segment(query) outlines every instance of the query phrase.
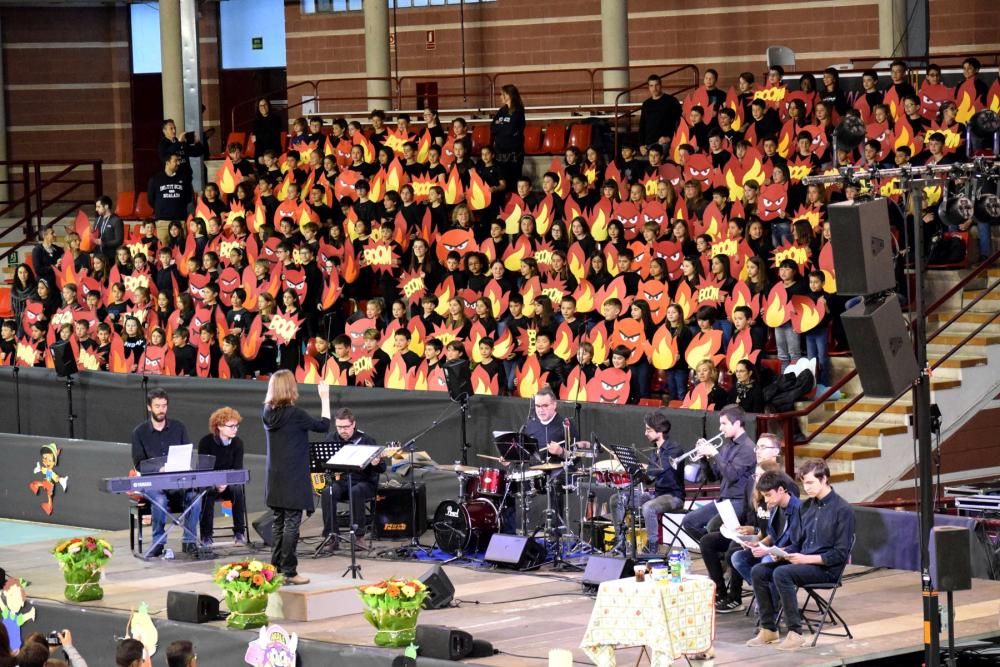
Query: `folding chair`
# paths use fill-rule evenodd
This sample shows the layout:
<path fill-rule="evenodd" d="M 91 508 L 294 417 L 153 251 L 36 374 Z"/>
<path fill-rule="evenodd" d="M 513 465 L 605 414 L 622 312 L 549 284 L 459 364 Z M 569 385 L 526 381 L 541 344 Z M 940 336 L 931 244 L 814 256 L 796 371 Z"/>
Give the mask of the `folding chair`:
<path fill-rule="evenodd" d="M 829 636 L 853 639 L 853 635 L 848 625 L 842 616 L 833 608 L 833 602 L 837 591 L 842 585 L 842 580 L 846 564 L 838 575 L 836 582 L 822 583 L 803 585 L 798 588 L 806 592 L 807 597 L 800 610 L 800 614 L 813 636 L 811 647 L 816 645 L 819 635 L 823 634 Z M 845 632 L 824 632 L 823 627 L 828 624 L 836 625 L 840 624 Z M 855 535 L 852 539 L 850 553 L 852 553 L 857 539 Z M 816 603 L 817 608 L 813 610 L 808 607 L 811 601 Z M 825 598 L 821 595 L 821 591 L 829 591 L 829 596 Z M 779 623 L 782 613 L 778 611 Z M 816 613 L 820 614 L 817 619 Z"/>
<path fill-rule="evenodd" d="M 700 542 L 683 528 L 682 522 L 677 522 L 674 518 L 667 514 L 662 514 L 660 520 L 661 526 L 665 520 L 673 527 L 670 542 L 663 541 L 666 545 L 666 549 L 668 553 L 673 547 L 682 531 L 695 543 Z M 682 508 L 678 513 L 685 515 L 691 512 L 695 509 L 695 504 L 707 489 L 708 481 L 706 477 L 698 485 L 686 509 Z M 687 487 L 685 484 L 685 491 L 687 494 Z"/>

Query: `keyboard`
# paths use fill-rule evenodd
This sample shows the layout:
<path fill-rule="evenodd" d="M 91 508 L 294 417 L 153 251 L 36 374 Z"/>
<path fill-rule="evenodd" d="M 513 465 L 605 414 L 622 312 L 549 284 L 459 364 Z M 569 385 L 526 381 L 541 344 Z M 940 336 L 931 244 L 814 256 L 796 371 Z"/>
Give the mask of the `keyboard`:
<path fill-rule="evenodd" d="M 115 477 L 102 479 L 99 484 L 99 489 L 105 492 L 116 494 L 129 493 L 141 493 L 149 491 L 196 489 L 224 485 L 241 485 L 249 482 L 249 471 L 245 469 L 235 470 L 208 470 L 150 474 L 132 477 Z"/>

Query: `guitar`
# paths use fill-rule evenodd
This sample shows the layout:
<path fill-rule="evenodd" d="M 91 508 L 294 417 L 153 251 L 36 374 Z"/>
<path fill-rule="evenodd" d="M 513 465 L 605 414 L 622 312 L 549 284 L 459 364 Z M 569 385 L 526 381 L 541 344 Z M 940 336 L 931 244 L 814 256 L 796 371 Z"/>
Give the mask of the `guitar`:
<path fill-rule="evenodd" d="M 329 483 L 340 481 L 344 473 L 312 472 L 310 476 L 314 492 L 319 496 Z M 402 452 L 399 441 L 389 441 L 376 458 L 402 458 Z M 329 479 L 332 475 L 332 480 Z"/>

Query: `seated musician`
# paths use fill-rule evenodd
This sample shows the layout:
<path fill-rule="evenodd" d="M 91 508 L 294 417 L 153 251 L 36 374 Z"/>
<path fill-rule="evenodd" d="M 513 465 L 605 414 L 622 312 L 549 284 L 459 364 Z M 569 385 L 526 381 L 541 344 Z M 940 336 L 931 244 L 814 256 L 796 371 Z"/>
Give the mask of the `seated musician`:
<path fill-rule="evenodd" d="M 141 464 L 148 459 L 167 457 L 169 447 L 191 443 L 184 424 L 177 420 L 167 418 L 168 396 L 164 389 L 153 389 L 148 392 L 146 401 L 149 418 L 135 427 L 132 433 L 132 458 L 135 469 L 141 473 Z M 198 491 L 194 489 L 169 492 L 149 489 L 143 492 L 152 505 L 153 546 L 149 553 L 149 557 L 158 557 L 164 553 L 166 540 L 165 527 L 168 496 L 183 495 L 184 509 L 192 508 L 185 518 L 182 547 L 184 553 L 196 553 L 198 523 L 200 515 L 200 503 L 197 499 Z"/>
<path fill-rule="evenodd" d="M 644 554 L 657 554 L 659 549 L 659 515 L 682 507 L 684 496 L 683 465 L 675 470 L 671 465 L 670 460 L 684 454 L 681 446 L 670 438 L 671 423 L 665 412 L 659 411 L 644 416 L 644 436 L 657 447 L 649 457 L 650 461 L 648 473 L 653 482 L 653 489 L 638 487 L 634 489 L 634 507 L 640 507 L 647 533 L 647 540 Z M 615 509 L 615 523 L 620 525 L 624 514 L 624 509 L 619 502 Z"/>
<path fill-rule="evenodd" d="M 335 473 L 333 482 L 324 489 L 321 502 L 323 511 L 324 537 L 334 534 L 339 534 L 339 526 L 337 520 L 337 503 L 348 500 L 349 496 L 353 499 L 353 514 L 355 523 L 358 527 L 356 533 L 358 547 L 367 548 L 367 542 L 362 539 L 365 533 L 365 502 L 376 495 L 378 485 L 379 475 L 386 470 L 386 462 L 380 457 L 376 457 L 359 473 Z M 375 439 L 356 428 L 356 420 L 351 409 L 341 408 L 334 415 L 335 434 L 329 441 L 343 445 L 377 445 Z M 336 543 L 331 541 L 331 548 L 335 548 Z"/>
<path fill-rule="evenodd" d="M 239 412 L 230 407 L 223 407 L 214 411 L 209 418 L 210 433 L 204 436 L 198 443 L 198 453 L 215 456 L 214 470 L 236 470 L 243 469 L 244 445 L 237 433 L 242 418 Z M 200 523 L 202 546 L 212 546 L 215 502 L 218 498 L 232 501 L 234 540 L 235 545 L 244 545 L 246 541 L 246 501 L 244 485 L 220 485 L 209 490 L 203 498 Z"/>
<path fill-rule="evenodd" d="M 565 419 L 558 414 L 558 403 L 556 395 L 548 385 L 541 387 L 534 397 L 534 415 L 530 415 L 523 428 L 523 433 L 537 440 L 539 449 L 538 455 L 542 463 L 562 463 L 567 450 L 572 443 L 565 443 Z M 562 489 L 563 469 L 557 469 L 548 472 L 548 491 L 552 507 L 561 515 L 563 506 Z M 570 438 L 576 440 L 578 436 L 577 426 L 570 421 Z"/>
<path fill-rule="evenodd" d="M 778 642 L 777 609 L 771 597 L 770 588 L 773 583 L 779 597 L 783 616 L 788 628 L 788 633 L 778 649 L 793 650 L 801 647 L 807 642 L 802 633 L 802 620 L 797 599 L 797 587 L 808 584 L 836 582 L 848 561 L 855 532 L 855 519 L 851 505 L 834 491 L 830 483 L 830 470 L 823 459 L 809 459 L 799 468 L 799 476 L 808 498 L 801 506 L 798 527 L 785 551 L 789 553 L 787 558 L 755 565 L 750 573 L 760 612 L 760 628 L 756 636 L 747 642 L 747 646 L 763 646 Z"/>
<path fill-rule="evenodd" d="M 719 500 L 730 500 L 737 516 L 743 516 L 746 506 L 746 498 L 752 486 L 756 460 L 753 442 L 744 429 L 746 415 L 742 408 L 734 404 L 729 404 L 720 411 L 719 428 L 724 439 L 721 445 L 717 448 L 702 439 L 695 445 L 700 456 L 707 457 L 713 470 L 721 480 Z M 692 539 L 699 540 L 707 534 L 709 522 L 719 514 L 713 502 L 686 514 L 681 526 Z"/>

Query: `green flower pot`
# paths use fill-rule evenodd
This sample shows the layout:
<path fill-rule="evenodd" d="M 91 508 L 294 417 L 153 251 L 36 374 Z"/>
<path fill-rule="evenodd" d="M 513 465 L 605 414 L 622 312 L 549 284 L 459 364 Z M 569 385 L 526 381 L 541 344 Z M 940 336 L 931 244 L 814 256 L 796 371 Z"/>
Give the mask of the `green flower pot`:
<path fill-rule="evenodd" d="M 226 599 L 227 607 L 230 612 L 226 620 L 227 627 L 240 630 L 253 629 L 265 626 L 268 622 L 266 611 L 268 600 L 268 594 L 258 594 L 247 597 L 235 598 L 232 593 L 226 592 Z"/>
<path fill-rule="evenodd" d="M 363 615 L 376 629 L 374 643 L 379 646 L 386 647 L 403 647 L 408 646 L 415 641 L 416 630 L 420 609 L 419 605 L 413 608 L 381 609 L 366 608 Z"/>
<path fill-rule="evenodd" d="M 75 602 L 82 602 L 98 600 L 102 599 L 104 594 L 102 587 L 99 585 L 101 570 L 73 569 L 63 570 L 65 584 L 64 595 L 67 600 Z"/>

